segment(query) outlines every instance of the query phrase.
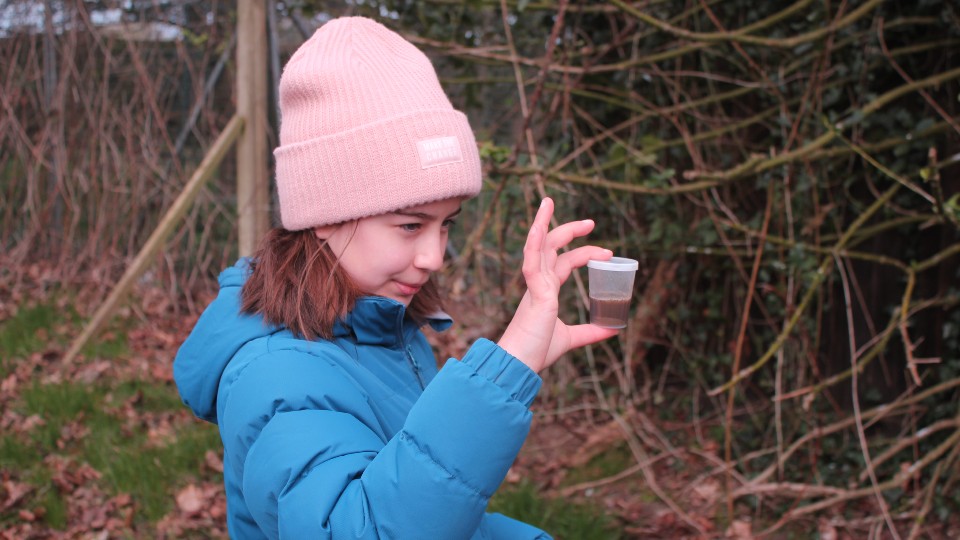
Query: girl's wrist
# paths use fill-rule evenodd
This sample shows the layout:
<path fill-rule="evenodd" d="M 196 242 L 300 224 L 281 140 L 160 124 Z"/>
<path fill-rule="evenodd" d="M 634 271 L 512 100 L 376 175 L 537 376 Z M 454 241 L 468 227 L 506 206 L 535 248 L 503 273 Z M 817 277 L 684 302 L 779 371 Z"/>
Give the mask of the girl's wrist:
<path fill-rule="evenodd" d="M 515 357 L 508 351 L 491 340 L 480 338 L 470 348 L 459 363 L 473 370 L 476 375 L 486 379 L 502 389 L 514 399 L 529 407 L 532 403 L 542 383 L 540 376 L 527 365 Z M 451 367 L 459 364 L 454 362 Z"/>
<path fill-rule="evenodd" d="M 503 349 L 509 354 L 525 365 L 537 374 L 543 368 L 542 363 L 531 360 L 531 355 L 522 344 L 515 340 L 511 339 L 508 335 L 509 330 L 496 344 Z"/>

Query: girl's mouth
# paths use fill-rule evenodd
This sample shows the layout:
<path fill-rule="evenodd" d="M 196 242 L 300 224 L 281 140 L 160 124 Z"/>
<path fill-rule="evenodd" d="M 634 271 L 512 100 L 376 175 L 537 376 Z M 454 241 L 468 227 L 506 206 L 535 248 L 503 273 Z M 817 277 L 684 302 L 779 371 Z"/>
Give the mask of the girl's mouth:
<path fill-rule="evenodd" d="M 410 284 L 397 281 L 396 283 L 398 289 L 401 294 L 407 296 L 411 296 L 417 293 L 420 289 L 422 285 Z"/>

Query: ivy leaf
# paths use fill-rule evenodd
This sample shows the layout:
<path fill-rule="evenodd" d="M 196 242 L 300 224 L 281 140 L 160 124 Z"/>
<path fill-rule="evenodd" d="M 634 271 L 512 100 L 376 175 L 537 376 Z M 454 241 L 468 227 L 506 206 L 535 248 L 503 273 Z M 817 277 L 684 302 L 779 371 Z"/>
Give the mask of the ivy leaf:
<path fill-rule="evenodd" d="M 950 199 L 946 201 L 945 206 L 950 210 L 957 214 L 960 214 L 960 193 L 958 193 L 953 195 Z"/>

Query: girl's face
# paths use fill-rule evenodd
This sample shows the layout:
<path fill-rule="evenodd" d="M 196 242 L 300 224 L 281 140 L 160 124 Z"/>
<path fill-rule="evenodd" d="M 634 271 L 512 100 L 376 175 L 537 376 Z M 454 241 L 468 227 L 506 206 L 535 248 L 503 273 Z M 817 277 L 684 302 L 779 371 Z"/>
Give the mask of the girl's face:
<path fill-rule="evenodd" d="M 431 273 L 442 267 L 450 227 L 460 212 L 461 199 L 454 198 L 406 208 L 392 213 L 364 218 L 357 221 L 341 224 L 317 227 L 315 233 L 319 239 L 326 240 L 342 267 L 365 294 L 387 297 L 408 305 L 414 296 L 427 281 Z"/>

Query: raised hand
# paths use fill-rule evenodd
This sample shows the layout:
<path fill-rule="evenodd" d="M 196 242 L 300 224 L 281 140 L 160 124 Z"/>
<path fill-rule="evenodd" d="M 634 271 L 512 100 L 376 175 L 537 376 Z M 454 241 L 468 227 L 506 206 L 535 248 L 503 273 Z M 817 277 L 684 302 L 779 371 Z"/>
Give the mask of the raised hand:
<path fill-rule="evenodd" d="M 592 220 L 570 222 L 549 230 L 554 205 L 550 198 L 544 198 L 531 227 L 523 250 L 524 258 L 522 270 L 528 288 L 498 344 L 508 352 L 537 372 L 551 365 L 562 355 L 570 350 L 614 336 L 619 330 L 599 327 L 590 324 L 568 325 L 558 319 L 560 286 L 566 281 L 573 269 L 584 266 L 590 260 L 608 260 L 612 255 L 611 251 L 595 246 L 582 246 L 561 255 L 557 252 L 575 238 L 587 235 L 595 227 Z"/>

